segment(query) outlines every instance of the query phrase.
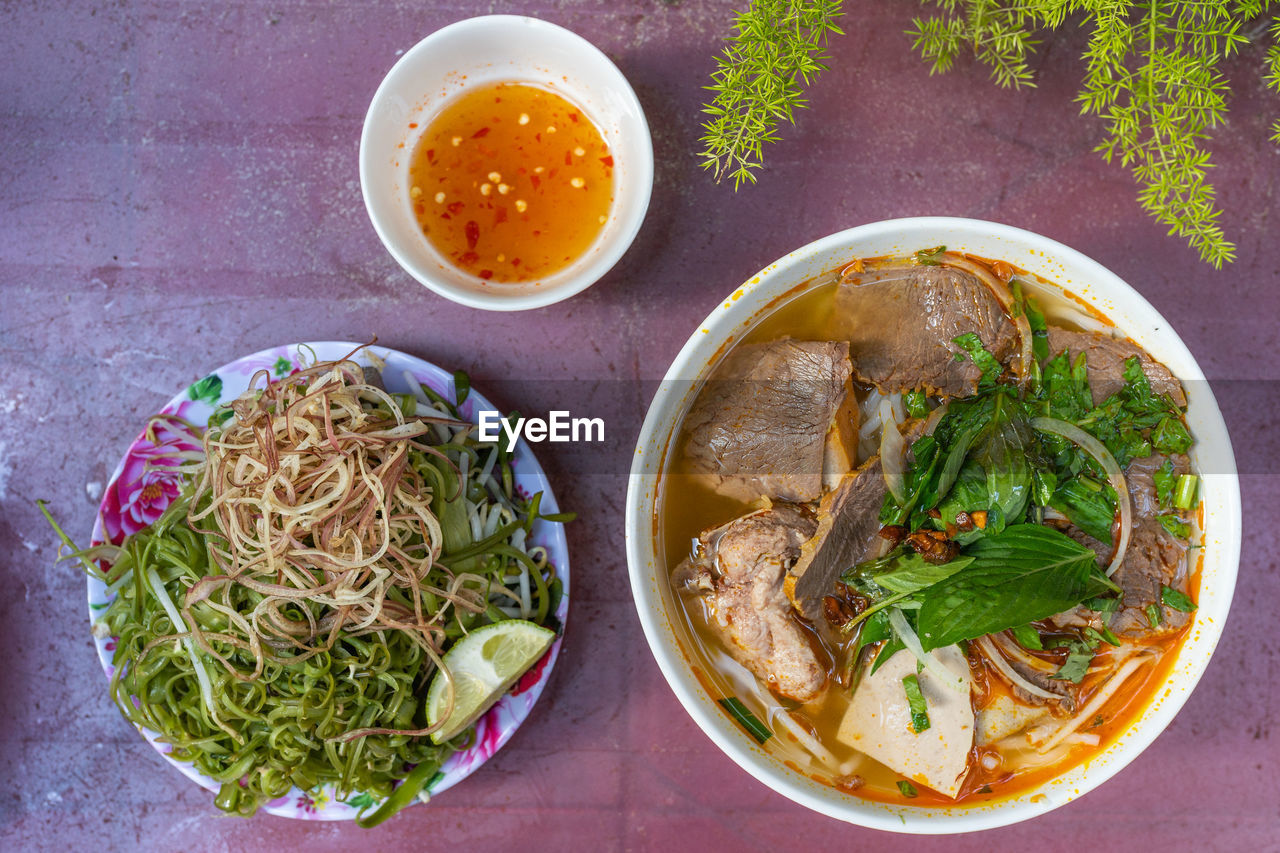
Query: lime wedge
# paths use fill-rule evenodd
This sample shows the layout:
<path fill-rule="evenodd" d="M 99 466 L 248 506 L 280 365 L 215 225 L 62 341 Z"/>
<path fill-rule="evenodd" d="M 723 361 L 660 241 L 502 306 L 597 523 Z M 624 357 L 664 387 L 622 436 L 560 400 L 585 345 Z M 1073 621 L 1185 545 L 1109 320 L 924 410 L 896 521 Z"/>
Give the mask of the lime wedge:
<path fill-rule="evenodd" d="M 442 727 L 431 735 L 433 742 L 440 743 L 456 737 L 491 707 L 527 671 L 541 658 L 555 639 L 554 631 L 524 620 L 507 620 L 479 628 L 456 642 L 443 657 L 443 664 L 453 676 L 455 693 L 453 709 Z M 448 687 L 444 672 L 438 671 L 433 678 L 427 694 L 427 723 L 434 726 L 447 708 Z"/>

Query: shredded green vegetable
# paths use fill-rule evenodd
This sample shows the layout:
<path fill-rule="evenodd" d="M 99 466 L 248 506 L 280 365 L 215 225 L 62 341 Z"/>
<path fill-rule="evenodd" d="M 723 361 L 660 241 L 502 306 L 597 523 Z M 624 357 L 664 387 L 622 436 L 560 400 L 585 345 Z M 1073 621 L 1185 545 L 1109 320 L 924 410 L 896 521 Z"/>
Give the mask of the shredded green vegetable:
<path fill-rule="evenodd" d="M 265 406 L 283 432 L 298 431 L 309 400 L 333 407 L 319 416 L 335 443 L 352 441 L 311 468 L 312 457 L 330 448 L 322 440 L 296 460 L 265 453 L 283 469 L 299 465 L 287 487 L 298 491 L 277 507 L 245 497 L 252 490 L 227 480 L 211 488 L 211 480 L 251 470 L 257 464 L 229 454 L 218 467 L 212 456 L 187 472 L 185 489 L 158 521 L 119 544 L 76 553 L 114 595 L 94 629 L 116 638 L 110 693 L 126 719 L 160 734 L 173 756 L 222 784 L 214 802 L 225 812 L 245 816 L 296 788 L 310 793 L 332 783 L 332 796 L 372 811 L 361 825 L 377 824 L 417 798 L 455 748 L 466 747 L 471 730 L 445 745 L 432 744 L 425 718 L 425 690 L 452 641 L 473 628 L 511 617 L 552 623 L 562 587 L 544 550 L 525 541 L 537 517 L 568 520 L 572 515 L 539 516 L 540 494 L 526 500 L 513 492 L 509 454 L 475 439 L 472 425 L 458 421 L 455 404 L 430 395 L 447 417 L 416 417 L 413 397 L 370 392 L 351 362 L 317 364 L 295 383 L 295 396 Z M 382 434 L 390 435 L 384 455 L 355 463 L 369 468 L 347 492 L 335 487 L 305 492 L 307 484 L 342 482 L 335 470 L 354 447 L 367 448 Z M 252 393 L 236 403 L 237 418 L 204 436 L 207 451 L 251 419 Z M 290 513 L 305 493 L 322 505 L 301 521 Z M 296 547 L 290 550 L 272 525 L 280 524 Z M 391 557 L 372 559 L 379 542 Z M 464 378 L 455 382 L 461 397 L 469 388 Z M 349 421 L 334 428 L 344 405 Z"/>

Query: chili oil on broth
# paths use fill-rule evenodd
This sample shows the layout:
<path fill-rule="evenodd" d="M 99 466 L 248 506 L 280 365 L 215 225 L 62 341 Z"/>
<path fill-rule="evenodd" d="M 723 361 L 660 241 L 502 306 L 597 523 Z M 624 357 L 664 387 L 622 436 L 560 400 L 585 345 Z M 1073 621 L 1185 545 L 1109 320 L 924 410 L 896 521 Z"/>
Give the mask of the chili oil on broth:
<path fill-rule="evenodd" d="M 1078 732 L 1098 736 L 1098 745 L 1076 744 L 1050 751 L 1053 762 L 1026 761 L 1022 766 L 985 768 L 980 760 L 982 752 L 995 752 L 994 745 L 971 748 L 966 782 L 955 800 L 916 783 L 916 797 L 905 797 L 897 785 L 905 777 L 841 742 L 836 736 L 852 693 L 837 682 L 833 664 L 842 657 L 825 648 L 811 629 L 805 631 L 828 666 L 829 688 L 816 700 L 803 706 L 770 692 L 761 680 L 730 656 L 710 626 L 711 610 L 701 597 L 684 592 L 671 583 L 670 593 L 681 618 L 672 621 L 676 636 L 700 683 L 715 698 L 736 696 L 774 732 L 762 748 L 798 774 L 856 797 L 897 806 L 936 807 L 977 807 L 1026 794 L 1111 747 L 1149 706 L 1175 665 L 1179 650 L 1195 623 L 1194 616 L 1180 631 L 1143 644 L 1155 651 L 1101 709 L 1101 722 L 1080 727 Z M 691 544 L 703 530 L 725 524 L 761 506 L 762 502 L 747 503 L 719 494 L 687 469 L 684 450 L 687 440 L 683 422 L 669 443 L 655 511 L 656 551 L 664 556 L 667 577 L 689 555 Z M 720 353 L 719 364 L 736 346 L 790 337 L 800 340 L 839 340 L 846 320 L 837 316 L 835 302 L 839 284 L 829 273 L 798 286 L 769 309 L 738 339 Z M 1055 284 L 1016 267 L 1012 271 L 1055 326 L 1081 331 L 1114 330 L 1114 324 L 1094 307 Z M 1001 696 L 1012 697 L 1012 689 L 982 656 L 972 653 L 967 656 L 975 688 L 974 710 L 981 710 Z M 829 750 L 839 766 L 827 768 L 774 718 L 784 712 Z M 1201 548 L 1192 549 L 1187 574 L 1193 601 L 1199 598 Z M 1078 696 L 1078 709 L 1084 707 L 1105 678 L 1097 674 L 1086 676 Z M 904 263 L 905 258 L 881 258 L 864 261 L 867 269 Z M 842 785 L 842 767 L 864 780 L 855 790 Z M 853 382 L 859 404 L 874 390 Z M 1196 524 L 1191 537 L 1193 545 L 1204 543 L 1202 527 Z M 992 260 L 969 256 L 971 260 L 991 266 Z M 685 414 L 698 396 L 690 395 Z M 1054 717 L 1062 723 L 1072 716 Z M 1035 750 L 1024 750 L 1035 760 Z"/>
<path fill-rule="evenodd" d="M 409 167 L 409 199 L 419 227 L 428 242 L 450 264 L 481 279 L 499 283 L 520 283 L 545 279 L 566 268 L 590 251 L 607 224 L 614 196 L 614 161 L 607 141 L 585 111 L 556 91 L 526 82 L 503 82 L 466 87 L 427 123 L 412 152 Z"/>

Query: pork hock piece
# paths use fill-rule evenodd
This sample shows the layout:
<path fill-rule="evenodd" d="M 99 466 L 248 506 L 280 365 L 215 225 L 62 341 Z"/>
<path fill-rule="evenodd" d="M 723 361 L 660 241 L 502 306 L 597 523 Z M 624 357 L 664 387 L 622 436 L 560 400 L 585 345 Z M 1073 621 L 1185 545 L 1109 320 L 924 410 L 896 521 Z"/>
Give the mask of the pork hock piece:
<path fill-rule="evenodd" d="M 801 502 L 814 500 L 852 466 L 857 440 L 857 403 L 850 384 L 851 370 L 847 342 L 782 340 L 738 346 L 708 380 L 686 419 L 687 438 L 684 451 L 689 473 L 706 476 L 712 488 L 724 495 L 749 502 L 760 497 Z"/>
<path fill-rule="evenodd" d="M 769 509 L 748 514 L 725 525 L 708 530 L 700 535 L 696 554 L 674 570 L 675 583 L 704 597 L 710 612 L 710 625 L 721 637 L 730 654 L 777 693 L 800 702 L 808 702 L 820 695 L 827 684 L 827 666 L 820 660 L 807 629 L 799 623 L 784 592 L 782 583 L 788 567 L 799 555 L 801 546 L 818 527 L 807 508 L 781 503 Z"/>

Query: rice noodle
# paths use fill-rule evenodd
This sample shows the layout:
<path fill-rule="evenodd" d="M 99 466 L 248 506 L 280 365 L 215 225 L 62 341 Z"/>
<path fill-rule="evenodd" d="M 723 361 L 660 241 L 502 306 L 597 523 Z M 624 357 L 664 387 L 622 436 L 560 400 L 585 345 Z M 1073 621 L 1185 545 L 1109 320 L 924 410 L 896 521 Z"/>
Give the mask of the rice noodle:
<path fill-rule="evenodd" d="M 1076 425 L 1052 417 L 1037 417 L 1030 420 L 1031 426 L 1038 430 L 1061 436 L 1077 444 L 1102 466 L 1109 483 L 1116 492 L 1120 521 L 1119 538 L 1106 572 L 1109 578 L 1123 563 L 1132 531 L 1132 508 L 1125 477 L 1114 457 L 1100 441 Z"/>
<path fill-rule="evenodd" d="M 886 396 L 889 401 L 893 415 L 893 419 L 895 423 L 900 425 L 906 421 L 907 417 L 905 408 L 901 394 L 893 393 Z"/>
<path fill-rule="evenodd" d="M 1093 696 L 1080 712 L 1061 726 L 1054 735 L 1035 746 L 1040 753 L 1048 752 L 1072 734 L 1082 725 L 1089 720 L 1111 699 L 1124 683 L 1150 657 L 1145 655 L 1137 655 L 1125 661 L 1116 672 Z"/>
<path fill-rule="evenodd" d="M 1008 682 L 1031 695 L 1051 701 L 1061 701 L 1062 697 L 1037 686 L 1018 674 L 1001 655 L 987 635 L 975 641 L 987 659 Z"/>
<path fill-rule="evenodd" d="M 1100 742 L 1100 736 L 1096 733 L 1084 733 L 1076 732 L 1063 740 L 1064 743 L 1069 743 L 1075 745 L 1097 746 Z"/>
<path fill-rule="evenodd" d="M 847 776 L 855 771 L 861 762 L 860 755 L 843 763 L 802 726 L 792 718 L 789 712 L 780 707 L 772 705 L 768 707 L 768 718 L 771 723 L 779 723 L 806 749 L 823 765 L 841 775 Z"/>

